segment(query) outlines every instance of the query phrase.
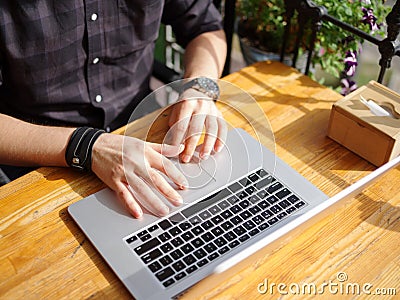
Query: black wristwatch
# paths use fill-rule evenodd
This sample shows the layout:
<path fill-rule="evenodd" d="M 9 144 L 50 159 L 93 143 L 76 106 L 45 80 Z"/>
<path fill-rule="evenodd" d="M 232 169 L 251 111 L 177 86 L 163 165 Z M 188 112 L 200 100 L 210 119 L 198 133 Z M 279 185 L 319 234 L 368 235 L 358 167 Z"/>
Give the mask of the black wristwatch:
<path fill-rule="evenodd" d="M 215 101 L 219 98 L 220 94 L 220 90 L 218 85 L 217 82 L 209 78 L 205 77 L 198 77 L 188 82 L 183 85 L 181 93 L 185 91 L 190 88 L 194 89 L 203 93 L 208 97 Z"/>

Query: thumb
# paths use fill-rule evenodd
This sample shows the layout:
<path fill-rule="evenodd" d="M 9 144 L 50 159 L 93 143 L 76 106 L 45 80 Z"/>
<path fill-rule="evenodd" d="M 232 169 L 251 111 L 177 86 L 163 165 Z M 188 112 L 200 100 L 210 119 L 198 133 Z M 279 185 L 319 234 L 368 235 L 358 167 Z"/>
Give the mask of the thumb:
<path fill-rule="evenodd" d="M 175 157 L 182 153 L 185 148 L 186 147 L 182 144 L 178 145 L 158 144 L 154 143 L 150 143 L 151 148 L 161 154 L 167 157 Z"/>

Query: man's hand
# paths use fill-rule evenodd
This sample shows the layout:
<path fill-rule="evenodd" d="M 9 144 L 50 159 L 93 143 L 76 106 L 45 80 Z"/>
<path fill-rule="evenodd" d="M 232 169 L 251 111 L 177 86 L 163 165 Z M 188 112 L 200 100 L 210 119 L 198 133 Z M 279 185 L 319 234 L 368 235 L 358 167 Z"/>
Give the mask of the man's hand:
<path fill-rule="evenodd" d="M 152 188 L 157 190 L 172 204 L 176 206 L 182 204 L 182 198 L 177 192 L 166 180 L 159 172 L 163 173 L 182 190 L 188 185 L 185 177 L 167 157 L 172 157 L 177 156 L 182 152 L 184 147 L 181 145 L 174 146 L 149 143 L 135 138 L 111 134 L 103 134 L 98 139 L 93 146 L 92 159 L 92 169 L 94 173 L 116 193 L 120 200 L 122 200 L 132 215 L 137 218 L 141 217 L 143 213 L 141 206 L 153 214 L 160 216 L 168 215 L 169 209 L 163 202 L 154 192 Z"/>
<path fill-rule="evenodd" d="M 207 99 L 204 94 L 193 89 L 187 89 L 181 96 L 181 100 L 174 105 L 169 120 L 169 124 L 172 137 L 171 145 L 185 144 L 185 148 L 181 155 L 182 162 L 189 162 L 191 159 L 205 126 L 205 135 L 203 144 L 200 151 L 200 159 L 207 159 L 213 150 L 220 153 L 224 145 L 227 135 L 227 125 L 220 112 L 216 106 L 214 101 Z"/>

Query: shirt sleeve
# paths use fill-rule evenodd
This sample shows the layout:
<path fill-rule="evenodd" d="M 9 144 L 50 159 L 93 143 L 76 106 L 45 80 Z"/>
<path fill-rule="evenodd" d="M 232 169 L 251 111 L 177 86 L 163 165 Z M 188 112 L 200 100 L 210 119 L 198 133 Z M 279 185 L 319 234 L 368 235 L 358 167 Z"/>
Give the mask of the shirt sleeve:
<path fill-rule="evenodd" d="M 223 28 L 222 23 L 222 19 L 220 14 L 214 5 L 212 0 L 189 0 L 181 1 L 167 0 L 163 11 L 162 22 L 167 25 L 171 25 L 178 43 L 184 48 L 193 39 L 202 33 L 219 30 Z"/>

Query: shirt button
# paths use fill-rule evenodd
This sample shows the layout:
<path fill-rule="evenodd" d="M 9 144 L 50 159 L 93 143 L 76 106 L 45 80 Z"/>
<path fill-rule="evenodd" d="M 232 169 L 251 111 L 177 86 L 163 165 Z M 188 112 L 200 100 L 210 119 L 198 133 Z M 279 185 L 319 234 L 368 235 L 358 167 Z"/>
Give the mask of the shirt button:
<path fill-rule="evenodd" d="M 97 58 L 94 58 L 92 62 L 93 64 L 97 64 L 99 62 L 99 58 L 95 57 Z"/>
<path fill-rule="evenodd" d="M 96 21 L 98 17 L 98 15 L 94 13 L 91 15 L 91 20 L 94 21 Z"/>
<path fill-rule="evenodd" d="M 96 95 L 95 100 L 98 104 L 99 103 L 102 101 L 102 96 L 100 95 Z"/>

